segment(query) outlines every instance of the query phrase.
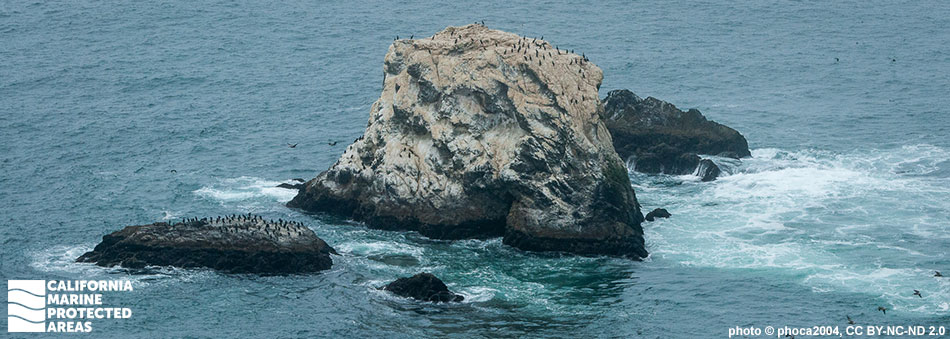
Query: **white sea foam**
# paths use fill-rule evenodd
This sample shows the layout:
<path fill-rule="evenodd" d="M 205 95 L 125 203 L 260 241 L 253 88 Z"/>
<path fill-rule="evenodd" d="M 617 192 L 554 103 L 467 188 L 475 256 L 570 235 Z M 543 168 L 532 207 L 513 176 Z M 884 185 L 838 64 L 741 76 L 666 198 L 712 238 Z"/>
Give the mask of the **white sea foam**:
<path fill-rule="evenodd" d="M 713 267 L 725 269 L 766 269 L 792 277 L 816 291 L 863 293 L 884 299 L 896 309 L 929 314 L 947 311 L 950 287 L 933 278 L 929 267 L 906 267 L 909 257 L 922 264 L 945 260 L 945 252 L 932 251 L 950 232 L 950 224 L 944 216 L 950 211 L 950 193 L 945 185 L 935 185 L 921 174 L 935 173 L 950 154 L 947 150 L 927 144 L 887 151 L 871 151 L 842 154 L 812 150 L 790 152 L 777 149 L 758 149 L 729 175 L 710 183 L 688 181 L 681 185 L 665 185 L 658 189 L 644 185 L 644 193 L 670 210 L 675 217 L 645 226 L 649 248 L 655 261 L 690 266 Z M 926 290 L 930 297 L 923 300 L 912 295 L 912 289 Z"/>
<path fill-rule="evenodd" d="M 298 192 L 290 189 L 278 188 L 277 185 L 285 182 L 269 180 L 253 177 L 241 176 L 243 177 L 224 179 L 215 184 L 202 187 L 194 192 L 197 195 L 224 202 L 236 202 L 257 199 L 266 199 L 283 203 L 290 201 Z"/>
<path fill-rule="evenodd" d="M 352 241 L 343 243 L 333 246 L 336 250 L 342 253 L 351 253 L 357 255 L 366 256 L 384 254 L 400 254 L 413 256 L 418 259 L 422 257 L 424 253 L 424 248 L 413 246 L 407 243 L 402 242 L 380 241 Z"/>

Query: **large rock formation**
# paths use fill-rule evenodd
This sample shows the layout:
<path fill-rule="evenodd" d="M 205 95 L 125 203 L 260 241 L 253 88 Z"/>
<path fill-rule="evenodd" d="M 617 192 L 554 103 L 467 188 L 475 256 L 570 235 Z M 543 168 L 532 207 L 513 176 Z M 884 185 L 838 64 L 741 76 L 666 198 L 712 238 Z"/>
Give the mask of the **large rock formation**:
<path fill-rule="evenodd" d="M 448 290 L 447 286 L 439 279 L 430 273 L 420 273 L 410 277 L 402 277 L 381 288 L 397 295 L 423 301 L 436 302 L 460 302 L 464 300 L 464 296 L 456 294 Z"/>
<path fill-rule="evenodd" d="M 681 111 L 672 104 L 650 97 L 642 99 L 628 90 L 615 90 L 610 92 L 603 101 L 606 112 L 606 124 L 612 135 L 614 148 L 623 159 L 634 158 L 635 171 L 647 173 L 686 174 L 695 173 L 701 159 L 697 154 L 719 155 L 737 158 L 751 156 L 746 139 L 734 129 L 707 119 L 696 109 Z M 715 174 L 711 178 L 705 170 L 701 175 L 708 180 L 715 179 Z"/>
<path fill-rule="evenodd" d="M 314 272 L 329 269 L 333 263 L 329 255 L 337 253 L 308 228 L 299 223 L 282 221 L 268 221 L 258 216 L 242 215 L 207 219 L 192 219 L 176 223 L 161 222 L 147 225 L 131 226 L 104 236 L 102 242 L 91 251 L 78 258 L 77 262 L 91 262 L 108 267 L 119 265 L 128 268 L 141 268 L 147 266 L 205 267 L 233 273 L 256 273 L 279 274 Z"/>
<path fill-rule="evenodd" d="M 324 212 L 349 217 L 383 229 L 415 230 L 431 238 L 453 239 L 504 236 L 504 243 L 526 250 L 625 255 L 635 257 L 646 257 L 640 224 L 642 216 L 623 163 L 613 149 L 597 92 L 602 80 L 602 70 L 579 55 L 556 49 L 549 43 L 475 25 L 448 28 L 426 39 L 394 41 L 385 58 L 382 95 L 372 106 L 365 135 L 350 145 L 336 163 L 312 180 L 288 205 L 312 212 Z"/>

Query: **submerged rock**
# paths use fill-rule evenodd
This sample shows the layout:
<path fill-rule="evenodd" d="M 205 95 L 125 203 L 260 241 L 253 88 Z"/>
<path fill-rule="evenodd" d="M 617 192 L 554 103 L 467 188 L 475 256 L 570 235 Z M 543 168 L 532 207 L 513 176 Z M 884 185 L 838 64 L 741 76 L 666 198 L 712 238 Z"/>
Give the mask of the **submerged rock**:
<path fill-rule="evenodd" d="M 314 272 L 329 269 L 333 263 L 329 255 L 337 253 L 311 230 L 299 223 L 286 221 L 268 221 L 258 216 L 243 215 L 208 219 L 193 219 L 173 224 L 162 222 L 147 225 L 131 226 L 104 236 L 102 242 L 92 250 L 79 257 L 77 262 L 91 262 L 101 266 L 111 267 L 117 265 L 128 268 L 141 268 L 146 266 L 205 267 L 233 273 L 257 273 L 280 274 Z"/>
<path fill-rule="evenodd" d="M 708 159 L 701 160 L 696 168 L 696 175 L 700 177 L 703 182 L 713 181 L 721 174 L 721 170 L 712 160 Z"/>
<path fill-rule="evenodd" d="M 681 111 L 672 104 L 650 97 L 642 99 L 628 90 L 613 90 L 603 100 L 606 113 L 606 124 L 612 135 L 613 144 L 618 154 L 625 159 L 634 158 L 634 170 L 645 173 L 686 174 L 693 173 L 702 159 L 696 154 L 724 154 L 721 156 L 738 158 L 751 156 L 746 139 L 736 130 L 707 119 L 696 109 Z"/>
<path fill-rule="evenodd" d="M 381 288 L 397 295 L 423 301 L 436 302 L 460 302 L 464 300 L 464 296 L 450 292 L 447 287 L 440 279 L 429 273 L 420 273 L 410 277 L 406 277 L 400 278 Z"/>
<path fill-rule="evenodd" d="M 324 212 L 360 220 L 372 227 L 399 230 L 414 230 L 432 238 L 455 239 L 504 236 L 503 243 L 526 250 L 623 255 L 634 257 L 647 257 L 640 225 L 642 216 L 622 161 L 616 154 L 603 119 L 603 107 L 596 94 L 602 80 L 602 71 L 581 56 L 557 49 L 546 41 L 530 39 L 477 25 L 450 27 L 429 38 L 395 41 L 385 57 L 382 95 L 372 106 L 365 135 L 350 145 L 336 163 L 308 183 L 287 206 L 314 212 Z"/>
<path fill-rule="evenodd" d="M 276 187 L 280 188 L 291 189 L 303 189 L 305 180 L 296 178 L 291 180 L 295 183 L 282 183 L 276 186 Z"/>
<path fill-rule="evenodd" d="M 671 217 L 671 214 L 665 209 L 661 208 L 657 208 L 650 212 L 646 215 L 645 220 L 653 222 L 656 218 L 667 218 Z"/>

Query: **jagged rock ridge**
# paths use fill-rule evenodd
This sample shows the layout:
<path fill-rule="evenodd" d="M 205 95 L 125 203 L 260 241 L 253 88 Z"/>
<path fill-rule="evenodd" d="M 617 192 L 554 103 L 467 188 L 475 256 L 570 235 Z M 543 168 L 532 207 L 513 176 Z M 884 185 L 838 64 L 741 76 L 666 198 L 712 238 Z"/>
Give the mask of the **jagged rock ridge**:
<path fill-rule="evenodd" d="M 428 237 L 450 239 L 504 236 L 504 243 L 527 250 L 646 256 L 640 224 L 642 216 L 622 161 L 613 149 L 597 93 L 603 72 L 581 56 L 557 49 L 549 43 L 475 25 L 449 27 L 429 38 L 395 41 L 385 57 L 383 91 L 372 107 L 364 136 L 352 143 L 333 166 L 310 181 L 288 205 L 314 212 L 324 212 L 354 218 L 376 228 L 418 231 Z"/>
<path fill-rule="evenodd" d="M 100 244 L 77 259 L 78 262 L 91 262 L 108 267 L 119 265 L 128 268 L 141 268 L 147 266 L 205 267 L 233 273 L 267 273 L 278 274 L 314 272 L 331 268 L 332 262 L 329 254 L 337 253 L 310 229 L 300 223 L 280 220 L 272 221 L 253 215 L 234 215 L 222 217 L 184 220 L 176 223 L 159 222 L 147 225 L 129 226 L 105 236 Z"/>

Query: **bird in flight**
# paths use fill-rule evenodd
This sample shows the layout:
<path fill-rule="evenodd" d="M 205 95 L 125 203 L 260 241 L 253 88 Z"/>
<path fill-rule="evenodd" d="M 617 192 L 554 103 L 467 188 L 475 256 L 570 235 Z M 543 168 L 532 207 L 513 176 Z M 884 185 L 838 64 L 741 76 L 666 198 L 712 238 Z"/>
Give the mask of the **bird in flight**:
<path fill-rule="evenodd" d="M 879 305 L 878 310 L 883 312 L 886 316 L 886 310 L 888 310 L 884 307 L 880 306 Z"/>
<path fill-rule="evenodd" d="M 921 298 L 922 298 L 922 296 L 920 292 L 920 291 L 915 289 L 914 292 L 913 296 L 914 295 L 915 295 Z"/>
<path fill-rule="evenodd" d="M 291 144 L 289 143 L 287 144 L 289 148 L 297 148 L 295 147 L 299 144 L 297 143 Z"/>
<path fill-rule="evenodd" d="M 334 146 L 339 142 L 337 141 L 331 141 L 333 142 L 328 142 L 328 145 L 330 146 Z"/>
<path fill-rule="evenodd" d="M 935 271 L 934 277 L 943 277 L 943 276 L 939 271 Z"/>
<path fill-rule="evenodd" d="M 854 324 L 856 323 L 851 319 L 849 315 L 845 316 L 847 317 L 848 323 L 853 325 Z"/>

